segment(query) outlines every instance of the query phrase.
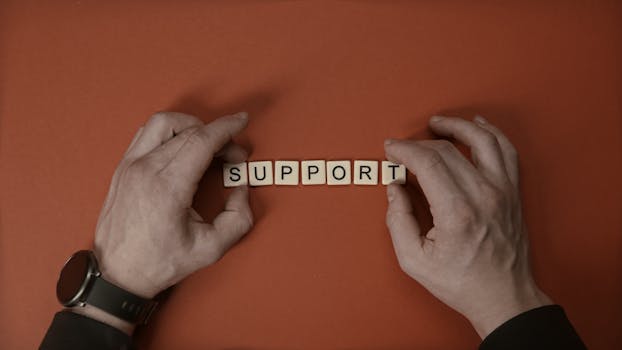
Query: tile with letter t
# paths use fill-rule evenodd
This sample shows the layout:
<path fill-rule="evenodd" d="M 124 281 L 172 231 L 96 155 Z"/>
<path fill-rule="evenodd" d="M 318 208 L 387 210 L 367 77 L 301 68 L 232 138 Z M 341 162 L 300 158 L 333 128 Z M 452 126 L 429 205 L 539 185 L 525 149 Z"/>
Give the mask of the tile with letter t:
<path fill-rule="evenodd" d="M 378 161 L 358 160 L 354 160 L 354 184 L 361 185 L 378 185 Z"/>
<path fill-rule="evenodd" d="M 327 175 L 327 185 L 347 185 L 351 183 L 351 162 L 348 160 L 344 160 L 340 161 L 326 161 Z"/>
<path fill-rule="evenodd" d="M 249 181 L 250 186 L 264 186 L 273 184 L 273 176 L 272 161 L 254 161 L 248 163 Z"/>
<path fill-rule="evenodd" d="M 275 163 L 275 185 L 298 185 L 299 181 L 299 161 L 288 161 L 277 160 Z"/>
<path fill-rule="evenodd" d="M 392 184 L 390 183 L 405 184 L 406 182 L 406 169 L 404 165 L 398 164 L 392 162 L 386 161 L 382 161 L 382 184 L 385 185 Z"/>
<path fill-rule="evenodd" d="M 301 165 L 302 185 L 322 185 L 326 183 L 326 162 L 323 160 L 309 160 L 307 161 L 302 161 Z"/>
<path fill-rule="evenodd" d="M 238 164 L 225 163 L 223 166 L 223 178 L 225 187 L 235 187 L 249 184 L 248 183 L 247 172 L 247 162 L 237 163 Z"/>

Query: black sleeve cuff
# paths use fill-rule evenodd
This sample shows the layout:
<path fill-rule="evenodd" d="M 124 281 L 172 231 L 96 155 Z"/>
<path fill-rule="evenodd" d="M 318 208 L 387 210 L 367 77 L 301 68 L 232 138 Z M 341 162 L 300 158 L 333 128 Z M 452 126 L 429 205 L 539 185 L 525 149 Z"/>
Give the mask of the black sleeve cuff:
<path fill-rule="evenodd" d="M 113 349 L 122 350 L 127 350 L 134 349 L 130 336 L 115 328 L 85 316 L 80 315 L 69 311 L 62 311 L 57 313 L 40 346 L 40 350 L 55 350 L 59 349 L 74 350 L 82 349 L 97 350 L 109 350 Z"/>
<path fill-rule="evenodd" d="M 488 335 L 480 345 L 479 350 L 495 350 L 499 349 L 508 350 L 522 350 L 526 349 L 535 350 L 543 349 L 550 350 L 562 349 L 565 350 L 586 350 L 587 348 L 578 335 L 568 319 L 563 309 L 558 305 L 549 305 L 530 310 L 516 316 L 501 325 Z"/>

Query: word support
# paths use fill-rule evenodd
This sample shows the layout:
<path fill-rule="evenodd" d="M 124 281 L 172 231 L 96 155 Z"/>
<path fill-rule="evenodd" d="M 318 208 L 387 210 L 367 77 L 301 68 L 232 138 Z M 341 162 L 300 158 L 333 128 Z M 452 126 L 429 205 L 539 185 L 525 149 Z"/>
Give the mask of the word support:
<path fill-rule="evenodd" d="M 253 161 L 234 164 L 228 163 L 223 164 L 223 178 L 225 187 L 235 187 L 244 185 L 257 186 L 277 185 L 294 186 L 299 184 L 306 185 L 348 185 L 353 183 L 357 185 L 377 185 L 379 180 L 379 162 L 374 160 L 354 160 L 353 169 L 351 160 L 337 160 L 333 161 L 315 160 L 294 161 L 290 160 L 277 160 L 273 161 Z M 386 185 L 393 183 L 404 184 L 406 180 L 406 170 L 404 165 L 382 160 L 381 165 L 381 184 Z"/>

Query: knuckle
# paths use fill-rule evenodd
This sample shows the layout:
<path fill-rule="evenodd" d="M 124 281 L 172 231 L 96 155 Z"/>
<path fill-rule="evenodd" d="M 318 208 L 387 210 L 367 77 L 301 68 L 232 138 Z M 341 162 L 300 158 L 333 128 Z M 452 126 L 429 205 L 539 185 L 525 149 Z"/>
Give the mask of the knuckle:
<path fill-rule="evenodd" d="M 453 222 L 454 226 L 459 227 L 466 227 L 472 225 L 476 221 L 477 215 L 475 210 L 471 204 L 468 201 L 461 197 L 454 197 L 452 200 L 452 210 L 454 213 L 453 218 Z"/>
<path fill-rule="evenodd" d="M 208 126 L 204 128 L 203 127 L 202 132 L 198 133 L 207 141 L 207 140 L 211 140 L 217 137 L 217 129 L 212 126 Z"/>
<path fill-rule="evenodd" d="M 249 209 L 249 212 L 245 215 L 247 227 L 246 225 L 246 231 L 250 230 L 254 225 L 254 218 L 252 212 L 251 213 Z"/>
<path fill-rule="evenodd" d="M 205 128 L 201 129 L 197 128 L 190 136 L 188 141 L 198 146 L 204 147 L 210 145 L 211 141 L 214 137 L 214 131 L 210 128 Z"/>
<path fill-rule="evenodd" d="M 423 160 L 424 168 L 426 169 L 430 169 L 438 166 L 442 164 L 443 160 L 442 157 L 439 152 L 438 152 L 434 150 L 426 150 L 424 151 L 423 152 Z"/>
<path fill-rule="evenodd" d="M 238 211 L 237 214 L 237 218 L 236 222 L 238 226 L 236 231 L 238 232 L 245 233 L 249 231 L 253 226 L 253 219 L 252 214 Z"/>
<path fill-rule="evenodd" d="M 163 183 L 157 179 L 157 170 L 150 162 L 145 159 L 141 158 L 129 164 L 123 173 L 120 182 L 126 189 L 130 189 L 137 192 L 136 193 L 153 195 L 161 190 Z"/>
<path fill-rule="evenodd" d="M 495 148 L 499 148 L 499 144 L 497 139 L 495 135 L 490 132 L 486 130 L 482 130 L 481 136 L 480 137 L 479 136 L 482 147 L 489 149 Z"/>
<path fill-rule="evenodd" d="M 453 150 L 454 146 L 452 143 L 446 140 L 439 140 L 437 141 L 436 142 L 436 149 L 441 152 L 450 152 Z"/>
<path fill-rule="evenodd" d="M 154 167 L 146 159 L 142 158 L 134 161 L 128 165 L 126 172 L 131 179 L 143 180 L 148 177 L 152 175 L 154 171 Z"/>

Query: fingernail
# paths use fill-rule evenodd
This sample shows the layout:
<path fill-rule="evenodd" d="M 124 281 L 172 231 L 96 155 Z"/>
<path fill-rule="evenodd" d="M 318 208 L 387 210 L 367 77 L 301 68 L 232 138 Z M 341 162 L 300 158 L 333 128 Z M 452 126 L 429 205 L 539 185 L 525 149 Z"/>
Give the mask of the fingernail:
<path fill-rule="evenodd" d="M 441 116 L 433 116 L 430 118 L 430 122 L 433 123 L 435 123 L 440 121 L 445 118 Z"/>
<path fill-rule="evenodd" d="M 487 122 L 487 120 L 483 117 L 480 115 L 476 115 L 474 119 L 477 123 L 482 124 L 486 124 Z"/>
<path fill-rule="evenodd" d="M 384 142 L 385 147 L 386 146 L 391 144 L 395 142 L 397 140 L 393 139 L 389 138 L 388 140 L 387 138 Z"/>

